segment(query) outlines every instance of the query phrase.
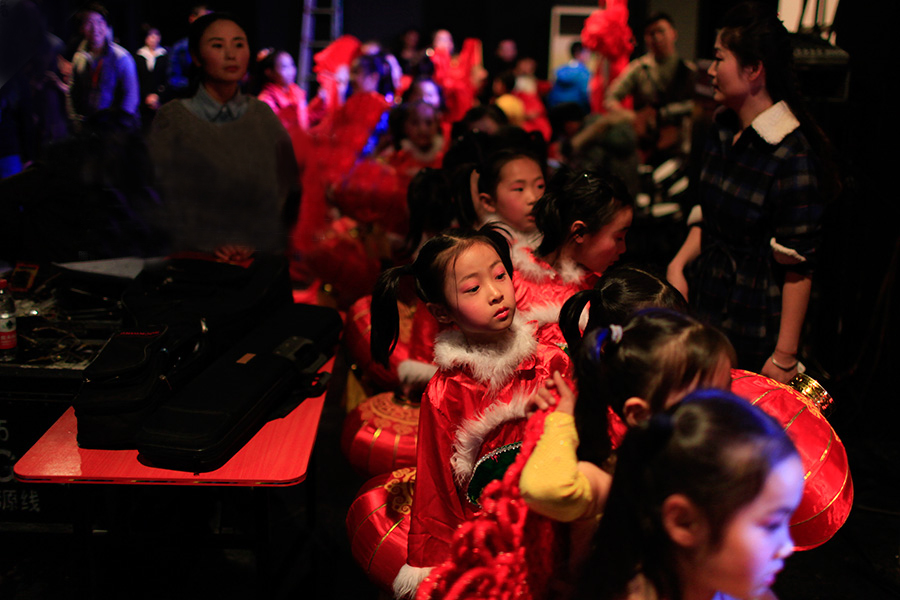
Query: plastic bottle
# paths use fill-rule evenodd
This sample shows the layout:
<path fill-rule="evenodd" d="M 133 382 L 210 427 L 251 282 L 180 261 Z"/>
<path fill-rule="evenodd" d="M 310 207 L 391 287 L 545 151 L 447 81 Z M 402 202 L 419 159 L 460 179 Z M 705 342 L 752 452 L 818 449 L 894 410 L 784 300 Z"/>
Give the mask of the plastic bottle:
<path fill-rule="evenodd" d="M 8 288 L 8 282 L 4 279 L 0 279 L 0 361 L 11 361 L 15 360 L 17 352 L 17 337 L 15 304 L 11 293 Z"/>

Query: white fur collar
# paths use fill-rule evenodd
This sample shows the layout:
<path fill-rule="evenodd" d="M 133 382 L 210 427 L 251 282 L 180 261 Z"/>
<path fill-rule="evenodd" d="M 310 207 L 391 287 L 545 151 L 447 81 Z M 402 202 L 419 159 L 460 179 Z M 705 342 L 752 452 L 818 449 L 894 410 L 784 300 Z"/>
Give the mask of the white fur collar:
<path fill-rule="evenodd" d="M 514 261 L 516 268 L 525 279 L 535 283 L 543 283 L 551 281 L 557 278 L 565 284 L 581 282 L 586 275 L 586 271 L 574 262 L 568 259 L 560 259 L 559 264 L 559 269 L 555 269 L 548 263 L 529 252 L 526 260 L 521 260 L 519 265 Z"/>
<path fill-rule="evenodd" d="M 785 101 L 779 101 L 758 115 L 750 125 L 760 136 L 766 142 L 773 145 L 778 144 L 789 134 L 798 128 L 800 124 L 798 120 Z"/>
<path fill-rule="evenodd" d="M 492 213 L 485 216 L 480 222 L 480 226 L 484 226 L 489 224 L 493 224 L 502 228 L 501 231 L 510 242 L 511 246 L 511 253 L 516 251 L 517 246 L 527 249 L 536 248 L 540 243 L 542 235 L 538 232 L 528 233 L 517 230 L 503 220 L 495 214 Z"/>
<path fill-rule="evenodd" d="M 457 430 L 453 454 L 450 460 L 456 482 L 460 489 L 466 489 L 480 455 L 480 451 L 486 438 L 490 432 L 507 422 L 527 417 L 527 411 L 533 390 L 523 390 L 514 394 L 510 403 L 496 402 L 485 409 L 482 413 L 462 422 Z"/>
<path fill-rule="evenodd" d="M 539 326 L 549 323 L 558 323 L 562 304 L 550 303 L 547 303 L 535 306 L 522 315 L 525 320 L 536 322 Z"/>
<path fill-rule="evenodd" d="M 466 368 L 475 380 L 488 385 L 488 392 L 493 394 L 508 381 L 522 361 L 535 353 L 537 345 L 534 324 L 526 323 L 517 318 L 507 331 L 502 340 L 496 344 L 472 347 L 468 345 L 462 332 L 457 329 L 446 330 L 437 335 L 434 348 L 435 363 L 442 371 L 458 367 Z"/>
<path fill-rule="evenodd" d="M 431 147 L 427 151 L 423 151 L 417 147 L 407 138 L 402 139 L 400 143 L 401 149 L 405 150 L 414 158 L 419 162 L 428 163 L 435 161 L 444 145 L 443 138 L 439 133 L 433 138 Z"/>

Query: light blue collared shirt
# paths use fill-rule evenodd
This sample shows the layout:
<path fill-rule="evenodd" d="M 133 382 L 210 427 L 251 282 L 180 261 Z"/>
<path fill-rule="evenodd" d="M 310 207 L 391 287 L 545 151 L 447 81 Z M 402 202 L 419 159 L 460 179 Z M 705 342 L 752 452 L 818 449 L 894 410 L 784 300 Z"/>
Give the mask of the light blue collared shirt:
<path fill-rule="evenodd" d="M 237 120 L 246 112 L 248 104 L 248 98 L 239 91 L 234 97 L 224 104 L 221 104 L 210 95 L 202 83 L 193 97 L 181 100 L 193 114 L 199 118 L 212 123 L 225 123 Z"/>

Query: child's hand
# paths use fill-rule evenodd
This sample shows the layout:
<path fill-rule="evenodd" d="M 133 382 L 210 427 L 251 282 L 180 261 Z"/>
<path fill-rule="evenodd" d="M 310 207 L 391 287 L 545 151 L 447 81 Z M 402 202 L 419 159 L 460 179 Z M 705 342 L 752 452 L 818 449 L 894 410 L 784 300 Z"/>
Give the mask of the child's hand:
<path fill-rule="evenodd" d="M 557 411 L 561 411 L 568 414 L 573 414 L 575 402 L 575 395 L 573 391 L 558 371 L 554 371 L 552 378 L 545 381 L 544 386 L 537 390 L 529 401 L 529 406 L 528 413 L 530 414 L 539 410 L 545 410 L 558 404 Z"/>
<path fill-rule="evenodd" d="M 529 415 L 540 410 L 546 410 L 557 403 L 557 400 L 555 396 L 550 390 L 545 387 L 541 387 L 535 392 L 529 400 L 529 405 L 527 411 Z"/>
<path fill-rule="evenodd" d="M 554 371 L 552 379 L 545 381 L 545 387 L 548 392 L 555 388 L 559 399 L 558 404 L 557 411 L 568 414 L 574 414 L 574 409 L 576 401 L 576 396 L 573 390 L 558 371 Z"/>

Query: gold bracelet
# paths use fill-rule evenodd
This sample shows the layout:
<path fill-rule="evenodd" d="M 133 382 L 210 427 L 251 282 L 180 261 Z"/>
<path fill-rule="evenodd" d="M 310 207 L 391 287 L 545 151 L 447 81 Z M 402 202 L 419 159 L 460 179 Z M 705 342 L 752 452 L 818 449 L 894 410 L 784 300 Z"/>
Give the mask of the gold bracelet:
<path fill-rule="evenodd" d="M 775 359 L 773 354 L 770 358 L 773 365 L 780 369 L 785 371 L 789 371 L 793 369 L 798 365 L 799 361 L 797 359 L 791 366 L 785 366 L 778 363 Z"/>

